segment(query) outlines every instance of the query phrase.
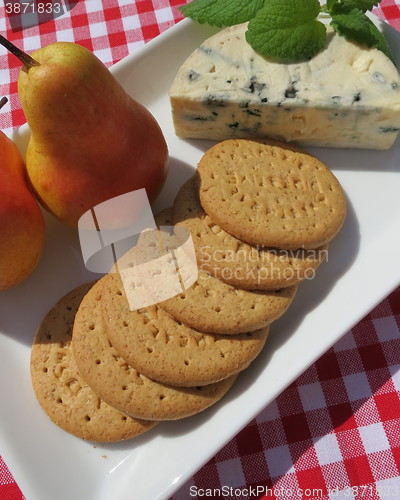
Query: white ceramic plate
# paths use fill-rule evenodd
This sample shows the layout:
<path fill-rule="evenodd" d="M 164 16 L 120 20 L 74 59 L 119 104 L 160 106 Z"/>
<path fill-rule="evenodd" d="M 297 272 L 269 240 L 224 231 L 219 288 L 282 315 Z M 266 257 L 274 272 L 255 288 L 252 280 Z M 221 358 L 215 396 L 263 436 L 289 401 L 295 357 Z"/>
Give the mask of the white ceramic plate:
<path fill-rule="evenodd" d="M 386 152 L 316 149 L 311 151 L 329 165 L 342 183 L 349 200 L 348 216 L 343 229 L 330 248 L 329 261 L 319 268 L 316 279 L 303 284 L 291 308 L 272 328 L 269 341 L 263 353 L 240 377 L 234 388 L 220 403 L 199 415 L 182 421 L 165 423 L 135 440 L 120 444 L 96 446 L 72 437 L 52 424 L 39 407 L 31 388 L 29 370 L 30 348 L 36 326 L 52 304 L 72 287 L 95 277 L 84 269 L 76 231 L 68 229 L 47 216 L 48 237 L 44 256 L 37 270 L 28 281 L 16 289 L 0 294 L 0 451 L 28 500 L 69 500 L 73 498 L 89 500 L 166 499 L 264 407 L 398 284 L 400 280 L 398 257 L 400 245 L 400 142 L 390 150 Z M 150 109 L 159 121 L 168 142 L 171 158 L 171 168 L 167 184 L 156 208 L 168 206 L 179 187 L 190 175 L 209 142 L 179 140 L 174 136 L 167 93 L 178 67 L 192 50 L 212 32 L 185 20 L 116 65 L 112 71 L 131 94 Z M 394 30 L 384 28 L 394 53 L 400 54 L 400 38 Z M 14 136 L 23 149 L 28 133 L 26 127 Z"/>

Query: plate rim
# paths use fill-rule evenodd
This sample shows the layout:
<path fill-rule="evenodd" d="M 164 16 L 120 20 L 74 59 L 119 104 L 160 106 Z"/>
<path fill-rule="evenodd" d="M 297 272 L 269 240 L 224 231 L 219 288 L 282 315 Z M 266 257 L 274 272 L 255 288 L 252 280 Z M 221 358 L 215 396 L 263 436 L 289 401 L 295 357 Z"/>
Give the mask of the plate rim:
<path fill-rule="evenodd" d="M 203 459 L 201 464 L 197 464 L 187 468 L 177 481 L 171 484 L 159 494 L 158 499 L 166 498 L 176 492 L 185 482 L 197 470 L 212 456 L 234 436 L 253 418 L 258 415 L 260 411 L 271 403 L 275 399 L 276 395 L 269 400 L 259 405 L 251 417 L 231 432 L 229 438 L 224 437 L 210 452 L 208 456 Z M 110 68 L 111 72 L 116 72 L 125 65 L 129 65 L 137 59 L 145 57 L 147 53 L 153 50 L 166 39 L 178 35 L 181 30 L 185 30 L 193 23 L 189 19 L 185 19 L 172 26 L 158 36 L 139 48 L 136 52 L 130 54 Z M 398 286 L 400 277 L 393 276 L 393 281 L 389 287 L 390 289 L 383 294 L 376 297 L 365 307 L 365 311 L 359 313 L 359 318 L 354 321 L 354 325 L 377 304 L 387 296 Z M 13 460 L 10 456 L 10 460 L 4 459 L 7 465 L 16 478 L 19 474 Z M 21 490 L 28 492 L 30 489 L 27 484 L 25 489 L 24 485 L 24 481 L 20 478 L 17 483 Z M 26 133 L 28 127 L 24 125 L 18 130 L 17 135 Z M 299 373 L 293 374 L 292 381 L 296 379 L 307 367 L 306 365 Z M 346 334 L 347 330 L 341 333 L 332 343 L 333 346 L 342 336 Z M 279 389 L 276 394 L 280 394 L 292 382 L 288 382 L 285 387 Z M 311 363 L 324 354 L 325 351 L 318 355 Z M 40 499 L 44 499 L 42 492 L 38 492 Z M 398 32 L 390 27 L 398 36 L 400 42 L 400 36 Z M 8 453 L 2 452 L 2 456 L 7 457 Z M 0 436 L 2 433 L 2 428 L 0 425 Z"/>

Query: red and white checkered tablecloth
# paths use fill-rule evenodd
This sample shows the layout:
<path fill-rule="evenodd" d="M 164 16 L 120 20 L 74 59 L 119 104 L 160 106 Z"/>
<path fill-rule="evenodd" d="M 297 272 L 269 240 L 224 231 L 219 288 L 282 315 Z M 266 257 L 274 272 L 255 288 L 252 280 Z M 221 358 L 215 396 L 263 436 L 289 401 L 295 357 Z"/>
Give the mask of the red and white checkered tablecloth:
<path fill-rule="evenodd" d="M 226 445 L 173 496 L 173 500 L 187 500 L 191 498 L 226 498 L 230 500 L 243 500 L 248 498 L 295 499 L 354 499 L 359 500 L 400 499 L 400 288 L 398 288 L 362 320 Z M 74 41 L 90 48 L 108 67 L 181 20 L 177 7 L 185 0 L 86 0 L 68 3 L 73 8 L 57 18 L 22 30 L 18 28 L 18 19 L 7 16 L 5 4 L 0 5 L 0 32 L 23 49 L 30 51 L 58 40 Z M 0 55 L 0 96 L 9 96 L 10 102 L 0 113 L 0 128 L 8 134 L 25 121 L 18 98 L 16 82 L 20 67 L 16 59 L 2 51 Z M 0 500 L 19 500 L 24 498 L 6 465 L 0 456 Z M 383 0 L 374 13 L 400 31 L 400 0 Z"/>

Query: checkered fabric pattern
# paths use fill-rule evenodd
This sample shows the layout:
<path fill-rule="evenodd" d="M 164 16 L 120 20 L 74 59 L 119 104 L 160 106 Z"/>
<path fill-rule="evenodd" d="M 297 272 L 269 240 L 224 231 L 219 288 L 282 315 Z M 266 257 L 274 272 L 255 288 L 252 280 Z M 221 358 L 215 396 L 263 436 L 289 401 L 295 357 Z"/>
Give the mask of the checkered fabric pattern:
<path fill-rule="evenodd" d="M 172 500 L 187 500 L 191 498 L 225 498 L 229 500 L 262 499 L 352 499 L 357 500 L 400 499 L 400 288 L 398 288 L 304 373 L 225 446 L 174 495 Z M 22 20 L 14 17 L 12 26 L 4 4 L 0 6 L 0 32 L 23 49 L 32 50 L 57 40 L 77 41 L 92 50 L 108 67 L 174 24 L 181 18 L 177 7 L 183 0 L 115 0 L 108 2 L 97 0 L 86 0 L 70 4 L 71 10 L 60 17 L 23 30 L 17 28 Z M 0 57 L 0 95 L 10 96 L 10 103 L 0 113 L 0 128 L 9 133 L 25 121 L 18 99 L 16 82 L 20 66 L 15 58 L 1 52 Z M 0 456 L 0 500 L 20 500 L 24 498 L 6 465 Z M 383 0 L 375 13 L 400 31 L 400 0 Z"/>
<path fill-rule="evenodd" d="M 178 6 L 183 4 L 186 0 L 115 0 L 107 1 L 98 0 L 70 1 L 66 3 L 73 7 L 62 16 L 35 26 L 21 30 L 21 15 L 8 15 L 8 0 L 0 3 L 0 32 L 10 41 L 26 52 L 31 53 L 42 46 L 58 41 L 71 41 L 79 43 L 95 53 L 105 65 L 110 66 L 126 56 L 182 19 Z M 10 102 L 0 112 L 0 129 L 8 135 L 16 128 L 23 124 L 25 120 L 17 92 L 17 80 L 21 65 L 17 58 L 4 50 L 0 50 L 0 96 L 7 96 Z M 55 5 L 59 0 L 50 0 Z M 12 4 L 19 0 L 13 0 Z"/>
<path fill-rule="evenodd" d="M 266 408 L 200 470 L 173 496 L 173 500 L 188 500 L 194 492 L 205 493 L 207 489 L 228 487 L 225 491 L 233 493 L 226 498 L 240 500 L 249 498 L 270 499 L 346 499 L 365 500 L 386 499 L 399 500 L 400 493 L 400 288 L 398 288 L 306 371 L 271 404 Z"/>

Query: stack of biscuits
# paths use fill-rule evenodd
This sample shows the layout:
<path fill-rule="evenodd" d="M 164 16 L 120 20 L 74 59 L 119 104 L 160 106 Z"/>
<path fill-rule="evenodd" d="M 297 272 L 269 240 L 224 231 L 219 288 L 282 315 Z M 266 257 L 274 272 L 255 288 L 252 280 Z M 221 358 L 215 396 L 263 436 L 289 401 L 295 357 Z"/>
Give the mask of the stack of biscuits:
<path fill-rule="evenodd" d="M 262 350 L 267 340 L 270 326 L 287 311 L 302 281 L 313 278 L 318 267 L 326 257 L 328 244 L 340 230 L 346 216 L 346 203 L 342 188 L 330 170 L 316 158 L 289 144 L 267 140 L 232 139 L 218 143 L 204 154 L 194 176 L 181 187 L 171 208 L 163 210 L 156 218 L 157 226 L 174 226 L 173 239 L 183 242 L 183 234 L 189 232 L 193 242 L 199 274 L 194 284 L 171 297 L 149 306 L 131 309 L 127 295 L 129 286 L 116 267 L 97 282 L 82 286 L 63 297 L 49 312 L 38 329 L 32 350 L 31 371 L 34 389 L 41 406 L 56 424 L 78 437 L 94 441 L 115 441 L 132 438 L 155 426 L 160 421 L 184 418 L 204 410 L 221 399 L 232 386 L 239 373 L 246 369 Z M 154 247 L 144 236 L 140 244 L 122 258 L 126 267 L 134 267 L 139 253 L 150 261 L 155 260 Z"/>

